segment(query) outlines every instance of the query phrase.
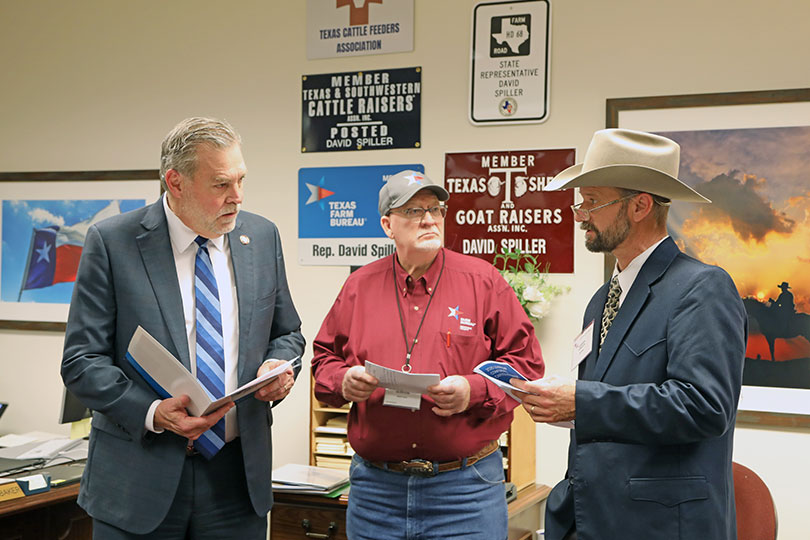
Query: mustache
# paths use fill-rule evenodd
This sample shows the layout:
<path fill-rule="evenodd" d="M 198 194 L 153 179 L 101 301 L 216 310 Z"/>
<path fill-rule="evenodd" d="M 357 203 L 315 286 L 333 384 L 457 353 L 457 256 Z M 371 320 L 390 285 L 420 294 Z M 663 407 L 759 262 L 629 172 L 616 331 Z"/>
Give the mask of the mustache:
<path fill-rule="evenodd" d="M 219 216 L 221 216 L 232 213 L 236 213 L 240 210 L 241 206 L 240 204 L 235 204 L 237 205 L 230 206 L 223 209 L 219 212 Z"/>
<path fill-rule="evenodd" d="M 598 232 L 596 228 L 591 224 L 587 222 L 584 222 L 580 224 L 580 228 L 581 230 Z"/>

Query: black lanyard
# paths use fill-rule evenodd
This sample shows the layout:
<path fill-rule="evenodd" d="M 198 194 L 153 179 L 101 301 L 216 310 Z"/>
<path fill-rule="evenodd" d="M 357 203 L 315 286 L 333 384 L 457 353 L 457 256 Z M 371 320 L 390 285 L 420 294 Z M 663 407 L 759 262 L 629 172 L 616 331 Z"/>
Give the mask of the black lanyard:
<path fill-rule="evenodd" d="M 392 257 L 392 266 L 393 270 L 395 299 L 396 299 L 401 325 L 403 337 L 405 341 L 406 351 L 406 363 L 402 366 L 402 371 L 408 373 L 411 371 L 410 360 L 413 350 L 418 341 L 418 336 L 425 319 L 432 300 L 436 292 L 444 270 L 445 262 L 445 254 L 442 250 L 443 257 L 439 275 L 431 293 L 429 293 L 429 300 L 423 312 L 422 318 L 417 329 L 412 343 L 409 348 L 406 329 L 400 300 L 398 287 L 396 281 L 396 252 Z"/>

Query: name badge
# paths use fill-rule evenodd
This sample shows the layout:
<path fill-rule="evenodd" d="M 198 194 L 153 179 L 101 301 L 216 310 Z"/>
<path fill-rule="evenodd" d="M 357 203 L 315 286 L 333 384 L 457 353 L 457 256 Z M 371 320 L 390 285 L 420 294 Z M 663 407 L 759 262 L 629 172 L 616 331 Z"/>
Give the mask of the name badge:
<path fill-rule="evenodd" d="M 572 371 L 577 368 L 582 361 L 592 352 L 593 343 L 594 321 L 593 319 L 588 326 L 574 339 L 573 346 L 573 350 L 571 366 Z"/>
<path fill-rule="evenodd" d="M 383 405 L 416 410 L 420 408 L 421 402 L 421 394 L 391 389 L 390 388 L 385 390 Z"/>

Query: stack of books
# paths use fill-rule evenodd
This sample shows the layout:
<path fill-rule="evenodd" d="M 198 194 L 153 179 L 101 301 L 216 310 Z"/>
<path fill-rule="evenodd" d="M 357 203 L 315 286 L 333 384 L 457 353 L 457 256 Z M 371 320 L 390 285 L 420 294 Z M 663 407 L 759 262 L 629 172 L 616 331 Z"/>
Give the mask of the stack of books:
<path fill-rule="evenodd" d="M 274 470 L 272 474 L 273 487 L 274 491 L 282 491 L 306 494 L 315 494 L 330 497 L 337 497 L 348 488 L 349 477 L 347 472 L 326 468 L 295 464 L 288 464 Z"/>
<path fill-rule="evenodd" d="M 315 452 L 318 454 L 323 454 L 345 456 L 353 456 L 354 452 L 346 438 L 347 437 L 323 435 L 315 436 Z"/>
<path fill-rule="evenodd" d="M 331 469 L 342 471 L 348 474 L 349 470 L 350 470 L 351 460 L 344 457 L 336 457 L 317 455 L 316 454 L 315 459 L 316 466 Z"/>

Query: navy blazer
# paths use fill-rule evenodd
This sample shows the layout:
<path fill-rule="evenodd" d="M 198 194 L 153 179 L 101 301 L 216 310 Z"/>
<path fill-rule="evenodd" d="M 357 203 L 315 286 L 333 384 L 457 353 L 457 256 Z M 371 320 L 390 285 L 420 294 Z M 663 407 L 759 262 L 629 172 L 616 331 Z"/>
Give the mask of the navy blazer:
<path fill-rule="evenodd" d="M 185 458 L 186 439 L 168 431 L 158 434 L 145 431 L 144 423 L 149 406 L 158 396 L 125 359 L 126 347 L 139 324 L 189 368 L 189 352 L 181 296 L 162 200 L 152 205 L 105 220 L 88 229 L 69 311 L 61 375 L 67 387 L 87 406 L 94 411 L 89 451 L 78 502 L 92 517 L 139 535 L 153 530 L 165 518 L 176 491 Z M 289 294 L 279 233 L 274 224 L 257 215 L 241 211 L 234 230 L 228 235 L 238 301 L 239 327 L 238 385 L 254 379 L 262 362 L 268 358 L 291 359 L 303 353 L 305 341 L 300 331 L 301 322 Z M 266 515 L 272 504 L 271 469 L 271 407 L 266 403 L 249 397 L 237 403 L 237 416 L 245 469 L 233 473 L 245 475 L 253 507 L 258 515 Z"/>
<path fill-rule="evenodd" d="M 673 539 L 730 540 L 736 538 L 735 502 L 731 467 L 734 425 L 741 386 L 747 336 L 747 317 L 739 294 L 729 275 L 718 267 L 707 265 L 681 253 L 670 238 L 662 242 L 645 262 L 624 301 L 599 352 L 599 327 L 609 285 L 601 286 L 585 310 L 583 328 L 594 321 L 592 353 L 580 364 L 580 378 L 576 385 L 576 426 L 571 435 L 566 478 L 553 489 L 546 506 L 546 540 L 560 540 L 575 522 L 579 540 L 614 539 Z"/>

